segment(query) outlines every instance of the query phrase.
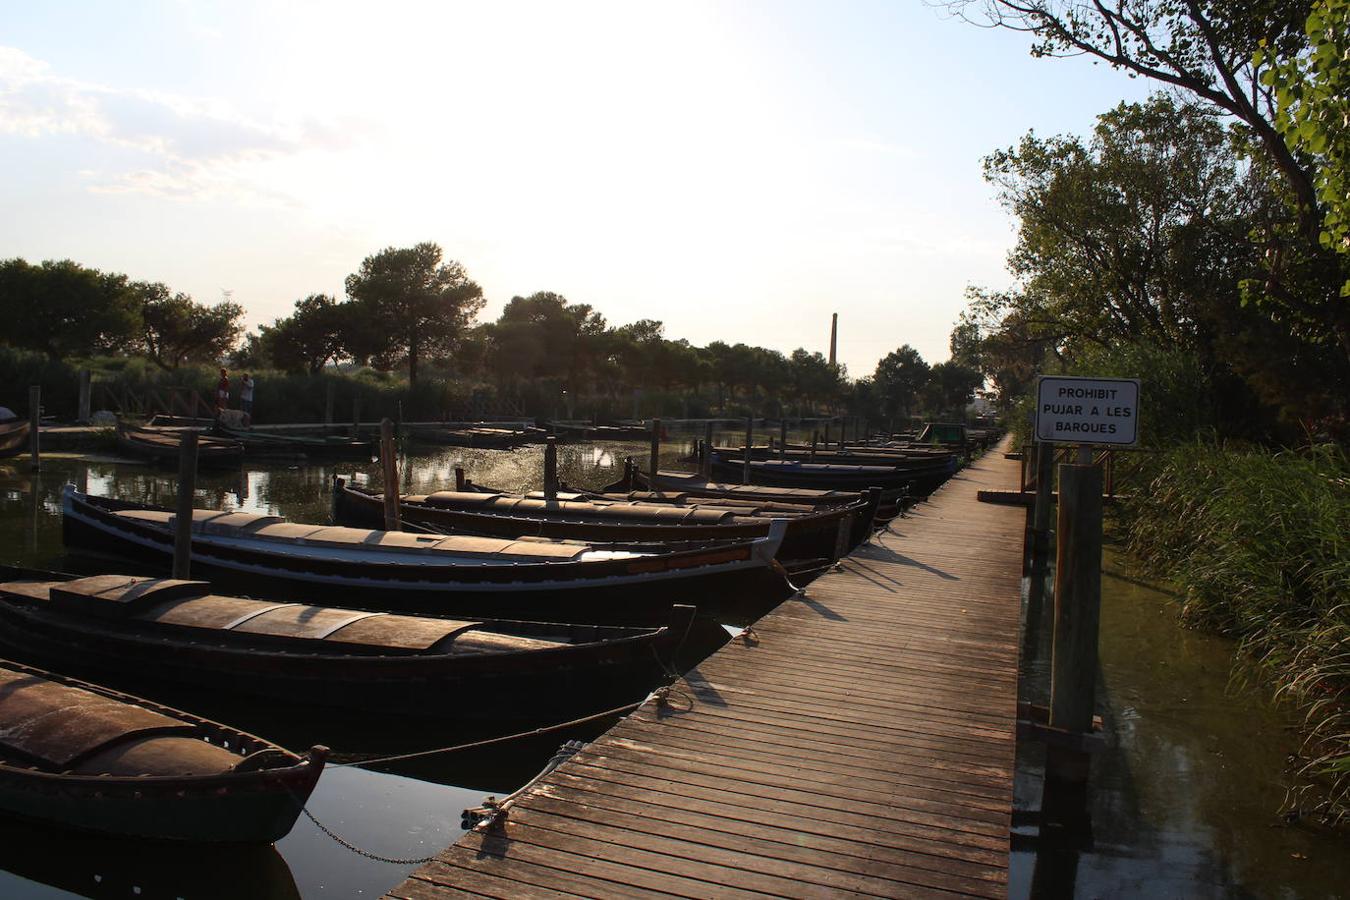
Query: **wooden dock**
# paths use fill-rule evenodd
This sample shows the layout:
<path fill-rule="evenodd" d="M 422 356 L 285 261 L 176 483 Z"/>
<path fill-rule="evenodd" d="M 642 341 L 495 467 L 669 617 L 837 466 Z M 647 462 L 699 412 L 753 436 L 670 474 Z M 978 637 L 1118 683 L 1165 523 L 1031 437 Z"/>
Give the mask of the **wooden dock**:
<path fill-rule="evenodd" d="M 448 897 L 833 897 L 843 895 L 897 897 L 1006 896 L 1017 705 L 1018 640 L 1024 508 L 977 502 L 977 491 L 1016 484 L 1018 465 L 991 451 L 906 517 L 754 626 L 753 638 L 733 641 L 679 681 L 664 707 L 650 701 L 545 778 L 491 829 L 469 832 L 388 895 L 407 900 Z"/>

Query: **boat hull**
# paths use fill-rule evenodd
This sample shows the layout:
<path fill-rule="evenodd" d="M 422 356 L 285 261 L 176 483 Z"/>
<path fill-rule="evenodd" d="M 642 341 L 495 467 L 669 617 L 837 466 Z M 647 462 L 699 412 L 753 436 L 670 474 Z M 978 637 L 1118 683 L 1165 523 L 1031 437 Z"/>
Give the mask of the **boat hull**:
<path fill-rule="evenodd" d="M 675 525 L 628 522 L 598 522 L 560 515 L 494 515 L 486 511 L 452 509 L 404 500 L 400 503 L 401 522 L 447 533 L 476 534 L 518 538 L 526 535 L 611 543 L 644 542 L 674 543 L 761 538 L 769 535 L 770 519 L 744 524 Z M 818 511 L 802 518 L 789 519 L 776 558 L 789 569 L 835 561 L 869 537 L 876 512 L 876 501 L 870 498 Z M 352 488 L 340 479 L 333 480 L 333 515 L 335 523 L 377 529 L 384 525 L 383 497 Z"/>
<path fill-rule="evenodd" d="M 239 587 L 249 595 L 312 599 L 321 603 L 376 610 L 599 624 L 665 624 L 675 603 L 697 606 L 701 612 L 738 611 L 783 599 L 792 590 L 773 557 L 777 544 L 771 539 L 715 545 L 636 558 L 578 563 L 467 566 L 450 564 L 383 565 L 351 553 L 342 557 L 300 558 L 274 548 L 263 549 L 226 544 L 194 532 L 192 543 L 192 575 Z M 81 498 L 68 488 L 63 497 L 63 534 L 68 547 L 124 559 L 142 560 L 162 570 L 172 565 L 173 541 L 168 530 L 117 517 L 110 509 L 145 509 L 142 505 L 101 498 Z"/>

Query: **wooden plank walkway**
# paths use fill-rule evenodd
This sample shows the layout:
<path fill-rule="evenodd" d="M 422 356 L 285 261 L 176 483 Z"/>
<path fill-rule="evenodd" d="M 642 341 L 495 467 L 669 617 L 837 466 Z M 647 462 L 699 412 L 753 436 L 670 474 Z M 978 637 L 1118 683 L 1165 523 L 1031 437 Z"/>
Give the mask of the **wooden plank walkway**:
<path fill-rule="evenodd" d="M 1006 896 L 1016 715 L 1020 579 L 1025 513 L 1021 508 L 976 502 L 976 491 L 1015 485 L 1018 468 L 999 451 L 986 454 L 885 533 L 753 626 L 759 642 L 733 641 L 678 682 L 665 709 L 650 701 L 541 781 L 494 831 L 470 832 L 390 893 L 395 898 L 490 897 L 899 897 Z"/>

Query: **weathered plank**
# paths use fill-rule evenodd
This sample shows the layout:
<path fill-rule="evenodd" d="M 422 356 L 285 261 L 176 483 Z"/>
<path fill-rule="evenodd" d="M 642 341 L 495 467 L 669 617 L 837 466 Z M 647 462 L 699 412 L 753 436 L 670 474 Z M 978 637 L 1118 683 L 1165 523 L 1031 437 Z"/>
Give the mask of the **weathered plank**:
<path fill-rule="evenodd" d="M 1006 894 L 1016 710 L 1020 577 L 1025 515 L 1021 508 L 978 503 L 976 493 L 1016 484 L 1018 465 L 993 451 L 959 474 L 932 498 L 755 625 L 750 641 L 733 641 L 678 682 L 664 706 L 649 702 L 534 786 L 497 825 L 469 833 L 390 894 L 402 898 L 466 896 L 730 897 L 953 896 L 1001 897 Z"/>

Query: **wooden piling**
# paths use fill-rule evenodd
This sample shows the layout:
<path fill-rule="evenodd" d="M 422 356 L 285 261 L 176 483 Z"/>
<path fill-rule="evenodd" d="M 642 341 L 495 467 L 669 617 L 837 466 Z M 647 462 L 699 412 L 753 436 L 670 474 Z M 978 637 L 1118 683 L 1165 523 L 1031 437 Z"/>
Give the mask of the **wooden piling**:
<path fill-rule="evenodd" d="M 557 499 L 558 490 L 557 453 L 556 438 L 549 435 L 546 439 L 544 454 L 544 495 L 546 500 L 553 501 Z"/>
<path fill-rule="evenodd" d="M 91 372 L 86 368 L 79 371 L 77 421 L 83 424 L 88 422 L 91 417 Z"/>
<path fill-rule="evenodd" d="M 35 472 L 40 470 L 40 427 L 41 389 L 40 385 L 31 385 L 29 389 L 30 449 L 30 469 Z"/>
<path fill-rule="evenodd" d="M 455 487 L 456 491 L 461 492 L 465 490 L 466 484 L 465 473 L 463 467 L 455 467 L 454 471 L 455 483 Z"/>
<path fill-rule="evenodd" d="M 1095 465 L 1065 464 L 1058 466 L 1057 568 L 1054 590 L 1054 625 L 1051 673 L 1050 726 L 1074 732 L 1089 733 L 1092 729 L 1098 659 L 1102 542 L 1102 472 Z M 1047 752 L 1046 772 L 1047 790 L 1051 781 L 1070 786 L 1086 784 L 1089 763 L 1084 752 L 1053 746 Z"/>
<path fill-rule="evenodd" d="M 1050 527 L 1053 504 L 1054 446 L 1046 442 L 1036 442 L 1032 451 L 1023 455 L 1035 457 L 1034 476 L 1036 491 L 1031 514 L 1031 533 L 1028 545 L 1029 556 L 1026 567 L 1028 578 L 1028 597 L 1023 654 L 1029 660 L 1038 657 L 1040 628 L 1043 611 L 1048 561 Z M 1025 459 L 1021 463 L 1024 474 L 1028 465 Z"/>
<path fill-rule="evenodd" d="M 711 481 L 711 467 L 714 428 L 712 420 L 705 423 L 705 434 L 703 446 L 703 451 L 700 461 L 700 475 L 704 481 Z"/>
<path fill-rule="evenodd" d="M 190 578 L 191 560 L 191 541 L 194 506 L 194 498 L 198 451 L 198 433 L 190 429 L 184 431 L 180 438 L 180 450 L 172 572 L 172 578 L 185 580 Z"/>
<path fill-rule="evenodd" d="M 751 460 L 753 445 L 753 416 L 746 418 L 746 428 L 745 445 L 743 455 L 743 461 L 742 484 L 747 485 L 751 484 Z"/>
<path fill-rule="evenodd" d="M 788 428 L 785 416 L 780 422 L 780 441 L 779 454 L 781 460 L 787 460 Z"/>
<path fill-rule="evenodd" d="M 384 524 L 385 531 L 396 531 L 400 529 L 399 484 L 393 422 L 386 417 L 381 422 L 380 458 L 383 476 Z"/>
<path fill-rule="evenodd" d="M 824 424 L 823 439 L 823 444 L 827 449 L 831 443 L 830 432 L 831 421 L 827 419 Z"/>
<path fill-rule="evenodd" d="M 649 456 L 649 489 L 653 491 L 659 490 L 658 483 L 658 478 L 661 438 L 661 421 L 658 417 L 652 420 L 650 449 Z"/>
<path fill-rule="evenodd" d="M 813 430 L 809 458 L 809 462 L 814 463 L 816 458 L 817 443 L 819 438 L 819 434 L 818 430 Z"/>

